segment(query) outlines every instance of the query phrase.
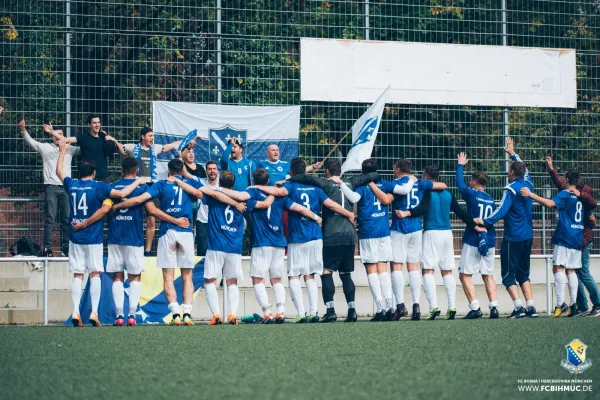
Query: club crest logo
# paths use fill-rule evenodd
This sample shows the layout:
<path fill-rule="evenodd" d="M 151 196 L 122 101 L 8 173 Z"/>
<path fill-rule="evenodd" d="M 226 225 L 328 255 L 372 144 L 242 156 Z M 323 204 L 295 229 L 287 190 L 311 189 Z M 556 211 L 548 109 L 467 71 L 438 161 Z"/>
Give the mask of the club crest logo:
<path fill-rule="evenodd" d="M 373 139 L 373 133 L 377 126 L 378 121 L 378 117 L 373 117 L 368 119 L 364 124 L 356 141 L 353 143 L 352 148 L 356 147 L 358 145 L 369 142 Z"/>
<path fill-rule="evenodd" d="M 211 158 L 215 160 L 218 159 L 226 148 L 230 139 L 235 138 L 245 146 L 246 146 L 247 134 L 247 130 L 243 129 L 237 129 L 228 125 L 218 128 L 213 128 L 209 129 L 209 151 Z M 229 155 L 224 155 L 225 159 L 229 157 Z"/>
<path fill-rule="evenodd" d="M 567 358 L 561 361 L 561 366 L 571 373 L 574 374 L 580 374 L 592 366 L 592 361 L 586 358 L 586 353 L 588 346 L 583 343 L 580 339 L 575 339 L 565 346 L 567 353 Z"/>

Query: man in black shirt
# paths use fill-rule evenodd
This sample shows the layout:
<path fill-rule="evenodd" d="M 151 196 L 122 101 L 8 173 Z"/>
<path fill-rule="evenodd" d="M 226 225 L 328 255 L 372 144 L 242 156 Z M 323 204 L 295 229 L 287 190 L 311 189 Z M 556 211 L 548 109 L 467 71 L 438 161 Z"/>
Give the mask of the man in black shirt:
<path fill-rule="evenodd" d="M 348 306 L 348 315 L 345 322 L 355 322 L 357 318 L 355 307 L 355 286 L 350 273 L 354 271 L 354 258 L 356 239 L 356 234 L 354 226 L 347 218 L 332 211 L 327 208 L 323 208 L 322 215 L 323 223 L 322 227 L 323 235 L 323 274 L 321 278 L 323 299 L 328 310 L 320 322 L 335 322 L 337 318 L 334 307 L 334 300 L 335 288 L 332 273 L 338 271 Z M 325 192 L 328 197 L 349 211 L 353 211 L 353 204 L 344 197 L 338 184 L 328 179 L 334 176 L 341 176 L 341 166 L 339 161 L 331 159 L 327 163 L 325 169 L 325 175 L 327 179 L 308 174 L 292 176 L 289 181 L 311 185 L 319 187 Z M 378 173 L 354 177 L 348 180 L 347 185 L 353 188 L 366 184 L 372 180 L 378 180 Z"/>

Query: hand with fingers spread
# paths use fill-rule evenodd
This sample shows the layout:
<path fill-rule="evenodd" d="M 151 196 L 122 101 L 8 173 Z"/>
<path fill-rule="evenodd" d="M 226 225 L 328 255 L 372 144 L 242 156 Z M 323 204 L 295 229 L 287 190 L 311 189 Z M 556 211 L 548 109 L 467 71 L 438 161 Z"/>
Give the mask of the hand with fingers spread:
<path fill-rule="evenodd" d="M 458 156 L 458 164 L 463 166 L 467 164 L 468 162 L 468 160 L 466 154 L 463 152 L 461 152 Z"/>
<path fill-rule="evenodd" d="M 514 140 L 510 137 L 508 137 L 506 141 L 506 146 L 505 144 L 504 151 L 506 152 L 511 156 L 513 156 L 515 154 L 514 147 Z"/>
<path fill-rule="evenodd" d="M 176 219 L 177 222 L 175 223 L 181 228 L 187 228 L 190 226 L 190 222 L 188 218 L 184 217 L 181 217 Z"/>
<path fill-rule="evenodd" d="M 244 202 L 238 202 L 236 206 L 235 207 L 239 212 L 244 213 L 245 213 L 246 209 L 246 206 Z"/>

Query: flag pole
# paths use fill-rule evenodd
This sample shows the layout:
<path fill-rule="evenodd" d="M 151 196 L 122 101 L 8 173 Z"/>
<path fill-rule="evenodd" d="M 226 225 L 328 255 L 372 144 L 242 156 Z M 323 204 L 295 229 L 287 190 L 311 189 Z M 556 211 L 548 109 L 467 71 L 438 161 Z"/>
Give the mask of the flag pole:
<path fill-rule="evenodd" d="M 353 128 L 351 127 L 345 134 L 336 144 L 333 148 L 326 156 L 321 162 L 325 165 L 325 162 L 330 156 L 339 146 L 344 139 L 351 133 Z M 316 168 L 312 173 L 314 174 L 317 172 Z"/>

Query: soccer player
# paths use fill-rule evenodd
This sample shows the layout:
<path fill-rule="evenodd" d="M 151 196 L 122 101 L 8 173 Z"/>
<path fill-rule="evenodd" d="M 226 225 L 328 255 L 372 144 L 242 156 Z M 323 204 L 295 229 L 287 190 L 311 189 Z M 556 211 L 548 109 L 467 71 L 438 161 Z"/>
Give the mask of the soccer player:
<path fill-rule="evenodd" d="M 441 313 L 437 301 L 436 286 L 434 276 L 434 269 L 439 268 L 442 276 L 448 301 L 448 307 L 445 319 L 454 320 L 456 313 L 455 303 L 456 293 L 456 283 L 453 272 L 455 266 L 454 259 L 453 238 L 450 220 L 450 212 L 453 212 L 470 227 L 475 229 L 475 223 L 458 203 L 455 197 L 447 190 L 426 192 L 420 205 L 413 210 L 396 212 L 400 217 L 424 215 L 424 226 L 422 256 L 423 287 L 429 304 L 429 312 L 427 320 L 433 320 Z M 438 182 L 439 172 L 438 166 L 426 166 L 421 177 L 434 183 Z"/>
<path fill-rule="evenodd" d="M 266 153 L 267 155 L 267 160 L 261 161 L 257 163 L 257 168 L 264 168 L 270 175 L 269 185 L 272 186 L 279 182 L 283 184 L 286 179 L 289 178 L 290 163 L 285 161 L 280 161 L 280 150 L 277 144 L 272 144 L 267 147 Z M 314 170 L 322 167 L 322 162 L 319 162 L 306 167 L 306 173 L 310 173 Z"/>
<path fill-rule="evenodd" d="M 94 326 L 101 326 L 98 316 L 98 307 L 100 299 L 101 289 L 100 273 L 104 270 L 103 261 L 103 223 L 101 219 L 84 229 L 76 232 L 70 226 L 69 261 L 69 271 L 74 274 L 71 291 L 73 303 L 72 322 L 74 326 L 83 326 L 79 309 L 83 276 L 87 271 L 90 275 L 90 293 L 92 305 L 92 311 L 89 318 L 90 323 Z M 85 161 L 80 163 L 79 170 L 81 179 L 73 179 L 63 173 L 64 158 L 70 147 L 68 143 L 64 140 L 59 143 L 60 151 L 56 167 L 56 174 L 64 186 L 65 191 L 70 195 L 70 223 L 83 222 L 100 208 L 103 201 L 109 197 L 118 198 L 124 198 L 131 194 L 143 181 L 136 180 L 122 190 L 113 189 L 105 183 L 95 180 L 95 165 Z"/>
<path fill-rule="evenodd" d="M 351 274 L 354 270 L 354 258 L 356 239 L 355 227 L 344 217 L 326 208 L 323 212 L 323 273 L 321 277 L 323 299 L 327 310 L 320 322 L 324 323 L 337 321 L 337 316 L 334 306 L 335 287 L 332 274 L 337 271 L 342 282 L 344 294 L 348 305 L 348 314 L 345 322 L 357 322 L 357 316 L 355 305 L 355 287 Z M 338 160 L 331 159 L 326 163 L 325 174 L 326 178 L 317 177 L 313 175 L 305 174 L 290 177 L 288 181 L 320 187 L 330 199 L 345 208 L 348 212 L 353 212 L 353 204 L 345 198 L 340 188 L 340 184 L 336 183 L 332 179 L 341 175 L 341 166 Z M 344 183 L 351 188 L 355 188 L 372 180 L 378 180 L 378 173 L 367 176 L 361 176 L 348 180 Z"/>
<path fill-rule="evenodd" d="M 490 319 L 499 319 L 496 285 L 494 278 L 495 232 L 494 226 L 489 226 L 486 233 L 480 233 L 469 227 L 465 228 L 463 239 L 463 247 L 458 270 L 463 289 L 468 300 L 470 310 L 464 319 L 476 319 L 482 317 L 479 301 L 476 296 L 476 291 L 472 281 L 472 274 L 481 273 L 489 300 Z M 473 172 L 468 187 L 464 182 L 464 168 L 468 161 L 465 153 L 459 153 L 458 158 L 458 164 L 456 174 L 456 180 L 459 191 L 466 203 L 468 215 L 472 218 L 485 218 L 490 216 L 495 206 L 494 200 L 485 190 L 488 180 L 488 176 L 480 171 Z"/>
<path fill-rule="evenodd" d="M 418 206 L 422 200 L 425 192 L 432 190 L 444 190 L 447 186 L 441 182 L 433 182 L 426 180 L 418 180 L 410 175 L 413 163 L 407 159 L 402 159 L 395 162 L 394 171 L 395 180 L 392 194 L 384 193 L 376 186 L 371 185 L 373 192 L 380 201 L 386 203 L 391 201 L 393 209 L 391 231 L 392 254 L 391 271 L 392 288 L 398 305 L 392 319 L 396 321 L 409 314 L 404 303 L 404 290 L 403 263 L 407 264 L 409 282 L 413 303 L 411 320 L 420 320 L 420 301 L 422 278 L 420 266 L 422 247 L 422 226 L 421 217 L 409 218 L 399 218 L 396 212 L 411 210 Z"/>
<path fill-rule="evenodd" d="M 590 258 L 589 256 L 593 240 L 593 229 L 595 225 L 595 219 L 593 216 L 593 211 L 597 206 L 597 201 L 593 196 L 593 192 L 591 187 L 581 181 L 576 187 L 580 192 L 579 200 L 583 203 L 584 209 L 584 225 L 582 253 L 582 267 L 576 270 L 579 282 L 577 300 L 577 309 L 582 314 L 587 313 L 588 309 L 588 302 L 584 287 L 588 290 L 593 307 L 591 311 L 587 315 L 593 317 L 600 316 L 600 292 L 596 283 L 589 270 Z M 554 184 L 559 190 L 563 190 L 565 185 L 565 181 L 553 167 L 552 157 L 546 156 L 546 166 Z"/>
<path fill-rule="evenodd" d="M 208 207 L 205 202 L 200 199 L 200 203 L 197 214 L 197 218 L 195 223 L 196 231 L 195 239 L 196 249 L 196 254 L 199 256 L 205 256 L 207 251 L 208 220 Z M 203 184 L 208 187 L 216 190 L 219 186 L 218 180 L 219 176 L 218 167 L 216 161 L 208 161 L 206 164 L 206 172 L 207 176 L 206 180 L 200 179 Z"/>
<path fill-rule="evenodd" d="M 113 273 L 113 282 L 112 291 L 116 309 L 116 318 L 114 326 L 124 326 L 124 289 L 123 284 L 125 267 L 127 271 L 130 284 L 129 299 L 129 314 L 127 326 L 136 326 L 135 316 L 141 292 L 141 274 L 144 270 L 144 260 L 143 211 L 141 206 L 118 210 L 120 211 L 111 215 L 108 224 L 108 260 L 105 272 Z M 134 158 L 128 157 L 122 160 L 123 178 L 109 185 L 114 189 L 122 190 L 135 181 L 138 174 L 138 161 Z M 73 232 L 78 231 L 87 227 L 102 219 L 110 211 L 113 201 L 107 198 L 100 208 L 88 219 L 82 222 L 73 224 Z M 164 221 L 186 228 L 190 225 L 190 221 L 183 217 L 176 219 L 157 209 L 153 202 L 147 202 L 145 205 L 148 215 L 153 215 Z M 140 195 L 147 190 L 147 185 L 141 185 L 135 189 L 131 195 L 136 196 Z"/>
<path fill-rule="evenodd" d="M 310 219 L 297 212 L 290 212 L 289 217 L 288 252 L 288 272 L 290 293 L 297 311 L 296 323 L 314 323 L 319 322 L 317 310 L 318 290 L 313 275 L 323 275 L 323 237 L 318 218 Z M 315 215 L 319 213 L 322 205 L 354 222 L 354 214 L 327 197 L 321 188 L 292 182 L 287 182 L 280 188 L 269 186 L 257 186 L 255 187 L 270 195 L 281 196 L 289 196 L 290 200 L 311 210 Z M 291 162 L 290 173 L 292 177 L 306 173 L 306 162 L 300 158 L 296 158 Z M 304 276 L 309 302 L 309 314 L 305 315 L 302 292 L 299 277 Z"/>
<path fill-rule="evenodd" d="M 339 184 L 343 193 L 350 202 L 357 205 L 359 227 L 358 231 L 360 254 L 361 260 L 367 271 L 369 284 L 377 311 L 371 321 L 384 321 L 393 319 L 393 300 L 392 283 L 387 268 L 387 263 L 392 260 L 392 247 L 390 237 L 388 210 L 387 205 L 393 201 L 393 197 L 378 199 L 374 192 L 375 188 L 380 188 L 383 193 L 394 193 L 396 184 L 386 181 L 381 181 L 377 183 L 370 182 L 368 186 L 361 186 L 353 191 L 337 177 L 333 177 L 334 181 Z M 362 174 L 376 173 L 378 168 L 376 159 L 367 159 L 361 164 Z M 402 187 L 398 193 L 409 193 L 415 181 L 411 181 Z"/>
<path fill-rule="evenodd" d="M 213 317 L 208 325 L 219 325 L 223 322 L 219 312 L 218 297 L 216 286 L 217 279 L 222 276 L 226 280 L 229 310 L 228 321 L 229 325 L 238 325 L 237 311 L 239 304 L 239 291 L 237 283 L 242 276 L 241 254 L 244 231 L 244 224 L 243 211 L 250 212 L 256 208 L 268 210 L 275 198 L 271 196 L 262 201 L 250 199 L 245 203 L 238 203 L 226 195 L 206 187 L 198 189 L 186 184 L 178 179 L 172 180 L 188 193 L 202 199 L 209 207 L 208 218 L 208 248 L 205 261 L 205 268 L 204 272 L 206 297 L 209 307 L 213 313 Z M 221 188 L 231 189 L 235 183 L 235 175 L 229 171 L 223 171 L 220 176 L 219 183 Z"/>
<path fill-rule="evenodd" d="M 253 244 L 250 263 L 250 275 L 253 281 L 255 297 L 264 314 L 263 323 L 270 324 L 274 322 L 280 324 L 285 321 L 285 291 L 281 280 L 285 273 L 284 265 L 285 249 L 287 245 L 286 239 L 283 233 L 282 220 L 283 210 L 292 210 L 320 223 L 322 219 L 309 209 L 293 202 L 286 197 L 277 197 L 268 209 L 254 207 L 253 214 L 254 228 L 252 232 L 252 240 Z M 268 196 L 257 188 L 248 188 L 243 193 L 223 188 L 220 190 L 237 201 L 247 201 L 251 199 L 260 202 L 267 202 Z M 277 312 L 275 318 L 273 318 L 265 286 L 265 280 L 268 275 L 273 288 Z M 258 168 L 253 174 L 254 182 L 258 185 L 269 185 L 269 174 L 264 168 Z"/>
<path fill-rule="evenodd" d="M 194 255 L 192 226 L 184 228 L 168 222 L 160 224 L 157 257 L 157 267 L 162 268 L 164 289 L 172 319 L 169 324 L 173 326 L 186 325 L 194 325 L 191 316 L 193 295 L 194 291 L 192 277 L 192 270 L 194 266 Z M 151 186 L 144 194 L 127 200 L 115 205 L 113 209 L 127 208 L 144 203 L 153 198 L 158 198 L 160 202 L 160 209 L 167 214 L 175 218 L 184 217 L 190 221 L 192 220 L 192 203 L 196 199 L 182 190 L 177 184 L 164 180 L 160 180 Z M 179 312 L 179 306 L 174 286 L 174 271 L 176 267 L 180 267 L 183 284 L 183 320 Z M 181 178 L 184 166 L 183 161 L 179 159 L 173 159 L 168 164 L 168 176 Z M 185 180 L 185 182 L 197 189 L 203 187 L 200 182 L 193 180 Z"/>
<path fill-rule="evenodd" d="M 538 316 L 533 302 L 531 285 L 529 279 L 531 250 L 533 239 L 532 204 L 531 198 L 522 196 L 520 192 L 521 188 L 526 187 L 533 192 L 533 183 L 530 178 L 529 171 L 514 150 L 514 142 L 512 138 L 508 138 L 504 149 L 510 156 L 513 161 L 509 167 L 508 176 L 509 184 L 505 187 L 500 205 L 496 209 L 489 217 L 475 220 L 479 224 L 485 223 L 486 228 L 504 218 L 504 236 L 501 248 L 501 264 L 502 282 L 513 301 L 514 309 L 509 318 L 522 318 L 526 316 L 533 318 Z M 526 308 L 523 307 L 518 295 L 517 283 L 519 284 L 526 300 Z"/>
<path fill-rule="evenodd" d="M 546 199 L 531 192 L 527 186 L 520 189 L 520 195 L 536 201 L 544 207 L 555 208 L 559 211 L 559 219 L 551 241 L 554 245 L 553 254 L 553 267 L 557 304 L 553 313 L 553 318 L 572 316 L 579 314 L 576 303 L 577 299 L 578 281 L 576 270 L 581 269 L 581 245 L 583 241 L 583 228 L 584 211 L 582 202 L 577 197 L 581 194 L 577 188 L 580 178 L 578 171 L 566 171 L 565 176 L 565 189 L 561 191 L 551 199 Z M 564 302 L 564 293 L 567 280 L 568 280 L 571 307 Z"/>

